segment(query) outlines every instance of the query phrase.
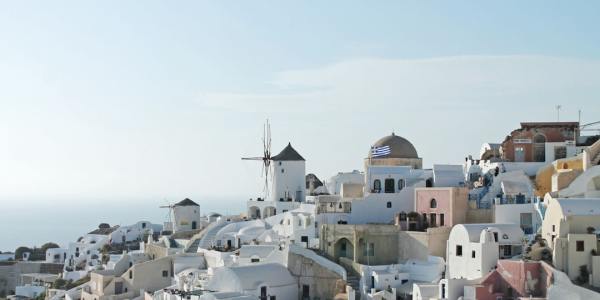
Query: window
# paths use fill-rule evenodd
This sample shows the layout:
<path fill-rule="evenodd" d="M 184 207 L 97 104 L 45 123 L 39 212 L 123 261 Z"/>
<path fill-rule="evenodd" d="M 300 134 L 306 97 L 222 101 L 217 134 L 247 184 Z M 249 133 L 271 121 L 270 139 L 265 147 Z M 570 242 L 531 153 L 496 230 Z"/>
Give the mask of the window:
<path fill-rule="evenodd" d="M 576 251 L 579 252 L 583 252 L 584 250 L 584 241 L 576 241 Z"/>
<path fill-rule="evenodd" d="M 444 214 L 439 214 L 440 218 L 440 226 L 444 226 L 445 224 Z"/>
<path fill-rule="evenodd" d="M 473 249 L 471 257 L 474 258 L 476 258 L 476 253 Z"/>
<path fill-rule="evenodd" d="M 168 277 L 168 271 L 167 270 L 163 270 L 162 273 L 162 277 Z"/>
<path fill-rule="evenodd" d="M 260 259 L 258 258 L 251 258 L 251 263 L 256 263 L 260 261 Z"/>
<path fill-rule="evenodd" d="M 129 272 L 129 279 L 132 279 L 133 277 L 133 273 L 131 269 Z"/>
<path fill-rule="evenodd" d="M 374 255 L 374 243 L 369 243 L 368 246 L 369 244 L 367 251 L 367 255 L 373 257 Z"/>
<path fill-rule="evenodd" d="M 456 256 L 462 257 L 462 245 L 456 245 Z"/>
<path fill-rule="evenodd" d="M 561 159 L 566 158 L 566 146 L 556 146 L 554 149 L 554 159 Z"/>
<path fill-rule="evenodd" d="M 504 257 L 508 257 L 512 256 L 512 247 L 509 245 L 505 245 L 503 251 L 503 255 Z"/>
<path fill-rule="evenodd" d="M 555 232 L 555 225 L 552 225 L 552 231 Z"/>
<path fill-rule="evenodd" d="M 379 193 L 381 190 L 381 181 L 378 179 L 376 179 L 374 180 L 373 189 L 375 193 Z"/>
<path fill-rule="evenodd" d="M 391 202 L 387 202 L 387 208 L 391 208 L 392 207 L 392 203 Z"/>
<path fill-rule="evenodd" d="M 404 179 L 399 179 L 398 182 L 398 191 L 400 191 L 405 187 L 405 183 Z"/>
<path fill-rule="evenodd" d="M 405 212 L 401 212 L 400 215 L 400 221 L 406 221 L 407 219 L 407 214 Z"/>
<path fill-rule="evenodd" d="M 437 208 L 437 202 L 435 198 L 432 198 L 430 202 L 430 208 Z"/>
<path fill-rule="evenodd" d="M 386 179 L 385 180 L 385 193 L 394 193 L 395 191 L 395 180 L 390 178 Z"/>
<path fill-rule="evenodd" d="M 284 173 L 284 169 L 281 169 L 281 173 Z"/>
<path fill-rule="evenodd" d="M 498 233 L 497 232 L 493 232 L 494 240 L 496 242 L 498 242 Z"/>
<path fill-rule="evenodd" d="M 301 227 L 302 225 L 302 219 L 299 218 L 298 221 L 298 226 Z"/>
<path fill-rule="evenodd" d="M 533 141 L 534 139 L 534 158 L 533 156 L 534 161 L 539 162 L 543 162 L 546 160 L 545 155 L 545 146 L 546 138 L 541 134 L 536 134 L 538 135 L 535 135 Z"/>
<path fill-rule="evenodd" d="M 310 292 L 309 294 L 310 289 L 309 285 L 303 285 L 302 288 L 302 299 L 310 299 Z"/>
<path fill-rule="evenodd" d="M 436 226 L 436 215 L 435 213 L 431 213 L 430 216 L 430 224 L 432 227 Z"/>

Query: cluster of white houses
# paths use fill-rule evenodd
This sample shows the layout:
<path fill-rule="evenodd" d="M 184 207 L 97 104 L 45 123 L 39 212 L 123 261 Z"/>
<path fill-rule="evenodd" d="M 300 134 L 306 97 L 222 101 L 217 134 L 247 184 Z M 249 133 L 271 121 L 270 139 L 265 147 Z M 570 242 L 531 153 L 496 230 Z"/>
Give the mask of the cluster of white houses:
<path fill-rule="evenodd" d="M 375 142 L 369 149 L 362 171 L 340 172 L 324 182 L 306 171 L 305 159 L 289 144 L 278 155 L 271 157 L 274 173 L 269 197 L 247 200 L 247 213 L 235 216 L 201 215 L 199 205 L 187 198 L 172 206 L 173 222 L 158 225 L 143 221 L 130 226 L 101 226 L 65 248 L 48 250 L 47 262 L 65 264 L 59 277 L 79 283 L 66 290 L 44 283 L 47 298 L 96 300 L 143 299 L 170 300 L 197 299 L 259 299 L 263 300 L 316 299 L 600 299 L 600 256 L 600 141 L 595 137 L 580 136 L 577 122 L 552 122 L 548 123 L 523 123 L 500 143 L 484 143 L 478 158 L 466 157 L 463 165 L 435 165 L 430 169 L 423 169 L 423 160 L 409 141 L 393 133 Z M 20 291 L 25 289 L 40 284 L 23 284 Z"/>

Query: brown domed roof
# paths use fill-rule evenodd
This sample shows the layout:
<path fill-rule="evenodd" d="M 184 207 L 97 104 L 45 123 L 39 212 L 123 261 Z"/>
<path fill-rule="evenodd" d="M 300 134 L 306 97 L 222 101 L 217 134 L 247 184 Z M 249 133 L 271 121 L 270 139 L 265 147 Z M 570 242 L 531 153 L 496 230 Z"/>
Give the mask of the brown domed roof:
<path fill-rule="evenodd" d="M 393 133 L 390 135 L 382 138 L 375 143 L 371 148 L 389 146 L 390 150 L 390 153 L 386 155 L 375 157 L 372 156 L 372 152 L 370 150 L 367 158 L 405 158 L 414 159 L 419 158 L 416 150 L 414 146 L 406 139 L 402 137 L 396 135 Z"/>

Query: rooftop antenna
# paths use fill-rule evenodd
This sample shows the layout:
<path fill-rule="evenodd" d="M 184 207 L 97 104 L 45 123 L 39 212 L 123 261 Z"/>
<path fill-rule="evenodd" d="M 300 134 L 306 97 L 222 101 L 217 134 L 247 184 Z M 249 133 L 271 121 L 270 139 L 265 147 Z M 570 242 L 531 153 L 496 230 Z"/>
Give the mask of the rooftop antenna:
<path fill-rule="evenodd" d="M 560 110 L 562 107 L 560 104 L 558 105 L 556 105 L 557 115 L 557 122 L 561 121 L 560 120 Z"/>
<path fill-rule="evenodd" d="M 253 160 L 262 161 L 262 169 L 261 173 L 264 178 L 264 195 L 265 199 L 268 198 L 269 192 L 269 175 L 272 175 L 271 166 L 271 131 L 268 118 L 263 126 L 263 135 L 262 139 L 263 145 L 263 155 L 259 157 L 243 157 L 242 160 Z"/>

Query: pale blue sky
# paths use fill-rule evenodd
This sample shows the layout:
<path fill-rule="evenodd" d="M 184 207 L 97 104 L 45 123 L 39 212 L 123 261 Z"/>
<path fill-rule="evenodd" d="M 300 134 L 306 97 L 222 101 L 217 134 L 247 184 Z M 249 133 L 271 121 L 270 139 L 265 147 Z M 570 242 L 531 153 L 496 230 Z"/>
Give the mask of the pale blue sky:
<path fill-rule="evenodd" d="M 476 154 L 482 142 L 498 142 L 521 121 L 555 121 L 554 104 L 563 104 L 563 120 L 576 120 L 578 108 L 583 110 L 583 121 L 600 120 L 600 6 L 599 2 L 507 1 L 493 3 L 477 1 L 188 1 L 0 1 L 0 203 L 61 202 L 134 199 L 174 200 L 189 196 L 202 201 L 220 199 L 242 207 L 245 199 L 261 194 L 259 166 L 238 158 L 261 153 L 260 134 L 265 117 L 271 118 L 275 153 L 290 141 L 307 160 L 307 170 L 325 179 L 338 171 L 360 169 L 371 143 L 393 130 L 412 141 L 427 167 L 435 163 L 461 163 L 467 154 Z"/>

